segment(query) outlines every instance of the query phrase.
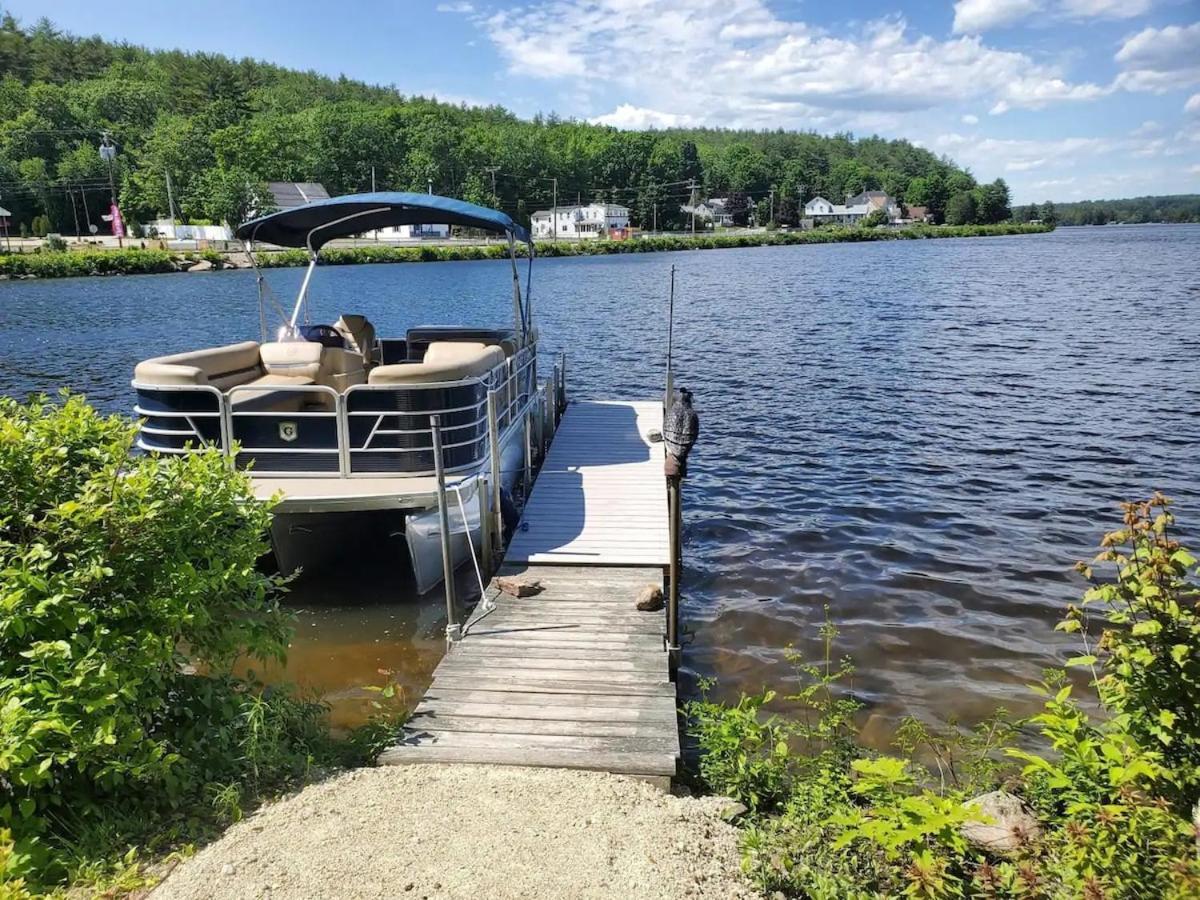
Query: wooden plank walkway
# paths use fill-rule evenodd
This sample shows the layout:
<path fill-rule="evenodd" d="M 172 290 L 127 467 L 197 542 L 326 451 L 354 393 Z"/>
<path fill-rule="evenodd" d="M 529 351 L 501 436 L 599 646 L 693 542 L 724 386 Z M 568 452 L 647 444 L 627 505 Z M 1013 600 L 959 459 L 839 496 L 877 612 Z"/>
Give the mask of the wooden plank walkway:
<path fill-rule="evenodd" d="M 651 445 L 643 436 L 662 422 L 657 404 L 576 404 L 564 417 L 525 511 L 530 530 L 517 532 L 498 575 L 521 575 L 541 582 L 542 592 L 520 599 L 501 593 L 493 581 L 486 592 L 497 608 L 477 621 L 436 668 L 432 683 L 406 727 L 399 744 L 380 755 L 380 764 L 455 763 L 526 765 L 598 770 L 637 776 L 666 787 L 675 773 L 680 751 L 675 696 L 665 644 L 665 613 L 636 611 L 636 596 L 647 585 L 662 586 L 667 558 L 667 516 L 661 445 Z M 555 476 L 610 467 L 628 472 L 628 479 L 585 478 L 566 490 Z M 615 534 L 609 523 L 629 522 L 628 533 L 646 536 L 640 545 Z M 549 516 L 555 508 L 569 510 L 568 516 Z"/>
<path fill-rule="evenodd" d="M 509 562 L 575 564 L 669 566 L 666 482 L 663 474 L 664 444 L 649 442 L 647 434 L 662 427 L 662 404 L 653 402 L 584 401 L 571 404 L 559 427 L 505 559 Z"/>

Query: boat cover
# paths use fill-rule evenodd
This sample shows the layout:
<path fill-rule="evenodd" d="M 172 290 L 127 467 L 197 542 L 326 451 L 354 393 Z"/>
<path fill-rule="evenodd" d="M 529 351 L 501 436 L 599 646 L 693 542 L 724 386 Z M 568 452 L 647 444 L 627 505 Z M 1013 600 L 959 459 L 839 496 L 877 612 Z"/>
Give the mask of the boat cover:
<path fill-rule="evenodd" d="M 237 228 L 238 239 L 263 242 L 288 247 L 308 247 L 315 252 L 332 240 L 382 228 L 402 225 L 449 224 L 508 234 L 528 244 L 532 243 L 529 231 L 502 212 L 460 200 L 435 195 L 405 192 L 376 192 L 347 195 L 316 201 L 270 214 L 248 221 Z"/>

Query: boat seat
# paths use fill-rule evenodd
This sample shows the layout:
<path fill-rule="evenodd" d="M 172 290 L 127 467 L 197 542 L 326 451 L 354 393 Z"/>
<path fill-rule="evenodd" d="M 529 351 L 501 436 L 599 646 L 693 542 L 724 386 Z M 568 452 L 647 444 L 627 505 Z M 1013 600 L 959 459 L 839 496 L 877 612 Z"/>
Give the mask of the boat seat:
<path fill-rule="evenodd" d="M 267 374 L 244 384 L 229 395 L 230 406 L 235 409 L 251 405 L 262 410 L 281 411 L 298 411 L 315 403 L 323 405 L 327 396 L 322 392 L 279 391 L 273 389 L 279 387 L 295 387 L 310 386 L 316 384 L 312 377 L 296 375 Z"/>
<path fill-rule="evenodd" d="M 438 342 L 430 345 L 422 362 L 378 366 L 371 370 L 368 376 L 368 384 L 423 384 L 455 381 L 485 375 L 495 367 L 505 363 L 504 351 L 499 346 L 486 346 L 476 343 Z M 437 349 L 441 345 L 448 349 Z"/>
<path fill-rule="evenodd" d="M 376 332 L 374 326 L 365 316 L 357 314 L 344 314 L 332 325 L 344 338 L 349 349 L 362 357 L 365 366 L 369 367 L 379 361 L 376 357 Z"/>
<path fill-rule="evenodd" d="M 134 378 L 140 384 L 165 387 L 197 385 L 208 385 L 224 391 L 233 386 L 251 381 L 265 374 L 261 361 L 258 342 L 246 341 L 235 344 L 162 356 L 143 361 L 135 367 Z"/>

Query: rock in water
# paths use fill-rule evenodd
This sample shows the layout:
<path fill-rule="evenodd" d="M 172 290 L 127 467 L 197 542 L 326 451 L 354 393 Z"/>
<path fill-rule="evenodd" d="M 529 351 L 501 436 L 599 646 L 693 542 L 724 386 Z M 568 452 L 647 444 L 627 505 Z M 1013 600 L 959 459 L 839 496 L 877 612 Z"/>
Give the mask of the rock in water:
<path fill-rule="evenodd" d="M 204 272 L 212 270 L 214 268 L 213 263 L 207 260 L 201 260 L 188 267 L 187 272 Z"/>
<path fill-rule="evenodd" d="M 1040 837 L 1041 829 L 1037 820 L 1017 796 L 998 790 L 976 797 L 964 803 L 964 807 L 975 810 L 985 820 L 964 823 L 960 829 L 963 836 L 971 843 L 986 851 L 1003 855 L 1013 853 L 1027 843 Z"/>
<path fill-rule="evenodd" d="M 648 585 L 639 592 L 636 603 L 636 608 L 640 611 L 658 611 L 663 609 L 665 604 L 663 592 L 660 587 L 653 585 Z"/>
<path fill-rule="evenodd" d="M 518 598 L 536 595 L 542 591 L 540 581 L 518 577 L 504 576 L 495 578 L 496 585 L 502 592 Z"/>

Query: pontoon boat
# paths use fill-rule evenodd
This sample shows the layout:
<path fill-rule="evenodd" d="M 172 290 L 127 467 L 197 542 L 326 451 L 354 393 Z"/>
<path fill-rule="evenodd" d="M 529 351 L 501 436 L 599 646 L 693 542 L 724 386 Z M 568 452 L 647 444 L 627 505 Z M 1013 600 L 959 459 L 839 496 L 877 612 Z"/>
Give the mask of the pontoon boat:
<path fill-rule="evenodd" d="M 252 261 L 255 242 L 307 250 L 310 260 L 290 316 L 276 303 L 258 266 L 260 340 L 158 357 L 136 365 L 133 383 L 142 424 L 137 446 L 146 452 L 180 454 L 201 447 L 216 447 L 250 471 L 258 498 L 282 495 L 271 537 L 282 570 L 318 565 L 354 521 L 349 514 L 387 511 L 403 520 L 419 590 L 428 590 L 443 578 L 437 519 L 437 464 L 440 460 L 451 495 L 455 561 L 496 546 L 505 499 L 551 430 L 564 394 L 559 366 L 551 384 L 537 385 L 537 341 L 527 283 L 523 298 L 518 267 L 518 241 L 527 245 L 531 275 L 533 250 L 529 232 L 504 213 L 454 199 L 422 194 L 384 192 L 343 196 L 277 212 L 249 221 L 236 230 Z M 512 328 L 410 327 L 401 338 L 381 338 L 365 315 L 344 312 L 329 324 L 313 324 L 307 298 L 321 250 L 329 241 L 385 227 L 443 223 L 505 235 L 512 267 Z M 274 335 L 267 330 L 272 305 L 282 321 Z M 441 459 L 435 461 L 435 426 Z"/>

